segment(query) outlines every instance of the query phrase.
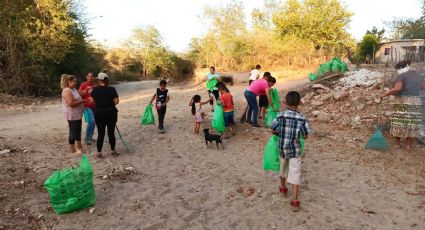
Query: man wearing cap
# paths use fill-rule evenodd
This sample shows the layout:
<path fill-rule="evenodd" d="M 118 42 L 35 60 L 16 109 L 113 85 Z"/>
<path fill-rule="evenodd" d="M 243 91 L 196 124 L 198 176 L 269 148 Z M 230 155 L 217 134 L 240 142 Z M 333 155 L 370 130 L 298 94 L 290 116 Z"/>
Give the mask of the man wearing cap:
<path fill-rule="evenodd" d="M 96 157 L 103 158 L 102 151 L 103 144 L 104 142 L 105 130 L 107 127 L 109 141 L 111 149 L 111 156 L 119 156 L 115 149 L 115 145 L 116 141 L 114 133 L 117 120 L 118 111 L 116 106 L 119 102 L 119 97 L 114 87 L 109 86 L 109 81 L 107 73 L 100 72 L 97 77 L 99 83 L 97 87 L 93 88 L 91 95 L 96 105 L 95 112 L 94 116 L 95 116 L 96 125 L 98 130 L 97 147 L 97 152 Z"/>

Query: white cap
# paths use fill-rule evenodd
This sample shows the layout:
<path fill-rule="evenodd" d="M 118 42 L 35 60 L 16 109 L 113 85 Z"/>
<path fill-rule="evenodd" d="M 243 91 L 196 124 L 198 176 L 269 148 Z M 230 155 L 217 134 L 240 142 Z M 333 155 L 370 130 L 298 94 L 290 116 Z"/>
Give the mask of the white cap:
<path fill-rule="evenodd" d="M 103 80 L 106 78 L 108 78 L 108 75 L 106 73 L 100 72 L 97 77 L 96 79 Z"/>

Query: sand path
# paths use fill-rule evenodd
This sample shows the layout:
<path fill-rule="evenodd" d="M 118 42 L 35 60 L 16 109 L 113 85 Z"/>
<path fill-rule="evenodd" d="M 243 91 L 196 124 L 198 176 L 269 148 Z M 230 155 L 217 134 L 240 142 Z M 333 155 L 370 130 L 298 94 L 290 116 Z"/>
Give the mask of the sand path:
<path fill-rule="evenodd" d="M 4 211 L 18 207 L 40 217 L 33 228 L 78 229 L 303 229 L 422 229 L 425 223 L 425 193 L 424 164 L 417 162 L 422 153 L 418 152 L 408 155 L 396 150 L 383 160 L 381 153 L 365 152 L 362 147 L 364 139 L 356 130 L 336 131 L 333 126 L 313 123 L 315 134 L 308 142 L 303 168 L 303 178 L 300 197 L 302 209 L 298 214 L 289 210 L 289 198 L 280 197 L 277 192 L 278 177 L 275 173 L 265 172 L 261 169 L 263 149 L 270 135 L 267 129 L 255 129 L 245 125 L 238 125 L 236 136 L 225 141 L 225 151 L 205 147 L 202 136 L 193 135 L 193 121 L 188 104 L 194 93 L 206 98 L 205 90 L 199 86 L 190 87 L 176 86 L 169 87 L 171 98 L 165 121 L 166 134 L 159 134 L 154 126 L 144 127 L 140 126 L 140 117 L 158 82 L 147 81 L 122 84 L 116 87 L 121 99 L 118 125 L 131 150 L 128 154 L 118 139 L 117 149 L 122 155 L 117 158 L 110 158 L 109 147 L 105 142 L 106 159 L 100 161 L 89 155 L 94 168 L 97 203 L 93 215 L 86 210 L 57 217 L 49 207 L 49 197 L 41 185 L 53 170 L 76 164 L 80 159 L 66 155 L 67 126 L 59 103 L 30 112 L 5 115 L 0 118 L 0 141 L 5 144 L 29 151 L 5 159 L 3 167 L 7 162 L 29 168 L 24 176 L 25 187 L 17 189 L 7 189 L 8 182 L 2 182 L 6 203 Z M 238 119 L 245 103 L 242 97 L 245 86 L 240 84 L 230 87 L 238 109 L 234 119 Z M 102 177 L 129 164 L 135 169 L 135 173 L 124 170 L 106 179 Z M 304 81 L 281 82 L 278 86 L 283 91 Z M 25 219 L 18 219 L 13 215 L 16 226 L 25 226 Z M 95 152 L 95 146 L 89 146 L 90 152 Z M 211 121 L 207 119 L 204 125 L 209 126 Z M 399 166 L 392 161 L 402 162 Z M 6 224 L 10 224 L 10 219 L 6 219 Z"/>

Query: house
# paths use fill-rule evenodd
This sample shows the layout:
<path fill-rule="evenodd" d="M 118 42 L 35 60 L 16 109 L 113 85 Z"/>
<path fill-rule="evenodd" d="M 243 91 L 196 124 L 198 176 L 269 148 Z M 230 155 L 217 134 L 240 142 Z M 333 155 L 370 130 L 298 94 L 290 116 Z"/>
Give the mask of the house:
<path fill-rule="evenodd" d="M 394 40 L 380 43 L 379 48 L 375 54 L 375 63 L 389 63 L 394 64 L 400 61 L 405 60 L 410 60 L 413 62 L 421 62 L 425 61 L 425 39 L 405 39 L 401 40 Z"/>

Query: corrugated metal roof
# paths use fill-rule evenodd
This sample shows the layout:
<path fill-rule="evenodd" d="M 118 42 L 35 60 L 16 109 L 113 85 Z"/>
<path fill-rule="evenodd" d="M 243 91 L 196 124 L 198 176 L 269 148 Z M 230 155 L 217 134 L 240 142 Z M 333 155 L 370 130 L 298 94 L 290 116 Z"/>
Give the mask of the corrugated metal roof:
<path fill-rule="evenodd" d="M 380 45 L 391 43 L 406 42 L 424 42 L 425 44 L 425 39 L 400 39 L 398 40 L 394 40 L 381 42 Z"/>

